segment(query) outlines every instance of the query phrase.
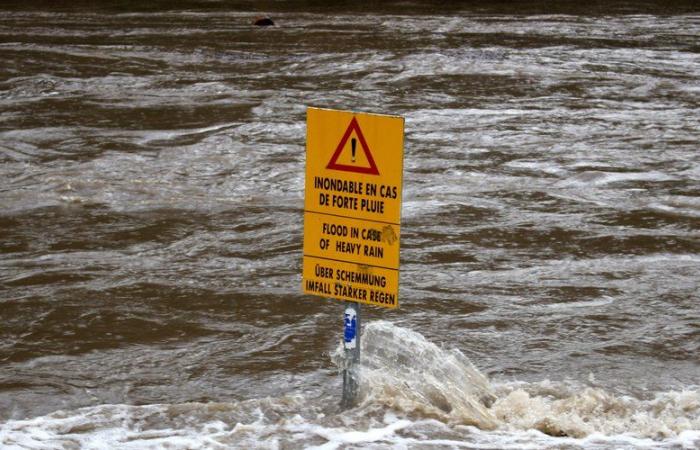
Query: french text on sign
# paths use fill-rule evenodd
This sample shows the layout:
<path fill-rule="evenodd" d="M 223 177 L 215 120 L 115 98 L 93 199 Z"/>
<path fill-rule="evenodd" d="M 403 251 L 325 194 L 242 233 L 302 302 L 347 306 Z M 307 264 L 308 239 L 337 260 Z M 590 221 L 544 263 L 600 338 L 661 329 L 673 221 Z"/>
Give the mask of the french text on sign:
<path fill-rule="evenodd" d="M 307 112 L 307 150 L 304 210 L 400 224 L 401 194 L 403 166 L 403 118 L 309 108 Z M 359 166 L 368 164 L 364 157 L 362 140 L 367 144 L 379 174 L 357 172 L 328 168 L 348 129 L 354 134 L 354 127 L 349 127 L 354 120 L 364 139 L 358 138 L 355 164 Z M 351 136 L 338 157 L 338 161 L 344 165 L 352 165 Z"/>

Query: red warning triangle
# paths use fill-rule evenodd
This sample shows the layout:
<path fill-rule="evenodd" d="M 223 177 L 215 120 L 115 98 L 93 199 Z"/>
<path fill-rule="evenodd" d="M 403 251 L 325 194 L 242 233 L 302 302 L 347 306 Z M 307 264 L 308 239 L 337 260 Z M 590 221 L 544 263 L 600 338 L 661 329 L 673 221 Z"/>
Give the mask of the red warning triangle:
<path fill-rule="evenodd" d="M 375 175 L 379 175 L 379 172 L 363 134 L 355 117 L 353 117 L 348 127 L 340 141 L 326 168 L 336 170 Z M 359 166 L 339 163 L 338 159 L 343 151 L 353 131 L 357 137 L 369 165 L 369 167 Z M 354 147 L 354 138 L 353 145 Z"/>

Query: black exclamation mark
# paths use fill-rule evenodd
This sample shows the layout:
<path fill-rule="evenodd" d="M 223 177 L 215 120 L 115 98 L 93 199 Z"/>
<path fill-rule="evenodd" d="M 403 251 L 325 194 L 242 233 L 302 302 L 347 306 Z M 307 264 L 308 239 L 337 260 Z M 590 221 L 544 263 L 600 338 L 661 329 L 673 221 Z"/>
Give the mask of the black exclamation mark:
<path fill-rule="evenodd" d="M 353 164 L 355 162 L 356 144 L 356 139 L 352 137 L 351 142 L 352 160 Z"/>

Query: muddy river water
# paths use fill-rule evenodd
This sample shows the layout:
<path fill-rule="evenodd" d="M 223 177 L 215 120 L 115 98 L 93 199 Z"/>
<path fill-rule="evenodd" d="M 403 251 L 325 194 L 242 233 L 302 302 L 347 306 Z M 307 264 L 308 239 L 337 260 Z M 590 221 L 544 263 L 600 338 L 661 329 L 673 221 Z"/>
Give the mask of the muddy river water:
<path fill-rule="evenodd" d="M 59 3 L 5 2 L 0 8 L 0 447 L 12 449 L 93 448 L 373 448 L 564 448 L 700 448 L 700 8 L 695 2 L 601 4 L 521 2 L 516 6 L 501 2 L 340 4 L 330 8 L 314 2 L 192 2 L 174 8 L 166 2 Z M 310 106 L 392 114 L 405 116 L 405 150 L 401 239 L 400 309 L 365 308 L 361 402 L 355 409 L 339 411 L 340 380 L 335 355 L 342 333 L 342 302 L 301 294 L 306 108 Z M 275 27 L 250 26 L 258 14 L 271 14 Z"/>

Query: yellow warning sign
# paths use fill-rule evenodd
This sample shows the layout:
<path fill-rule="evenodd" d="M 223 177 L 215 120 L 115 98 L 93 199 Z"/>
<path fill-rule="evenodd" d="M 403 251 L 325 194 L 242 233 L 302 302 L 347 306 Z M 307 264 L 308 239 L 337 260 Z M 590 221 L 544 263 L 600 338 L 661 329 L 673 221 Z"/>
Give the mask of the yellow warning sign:
<path fill-rule="evenodd" d="M 404 120 L 400 117 L 366 114 L 309 108 L 307 112 L 307 150 L 305 192 L 305 211 L 309 211 L 400 224 L 400 217 L 403 164 L 403 136 Z"/>
<path fill-rule="evenodd" d="M 403 164 L 403 135 L 404 121 L 401 117 L 309 108 L 307 112 L 307 160 L 305 193 L 303 287 L 305 293 L 393 308 L 398 306 L 398 285 L 400 222 Z"/>
<path fill-rule="evenodd" d="M 331 159 L 326 167 L 331 169 L 359 173 L 363 173 L 379 175 L 376 164 L 367 144 L 363 134 L 358 124 L 357 119 L 353 117 L 345 133 L 339 143 Z M 361 152 L 357 151 L 358 143 L 361 148 Z M 338 162 L 341 155 L 343 161 Z"/>

